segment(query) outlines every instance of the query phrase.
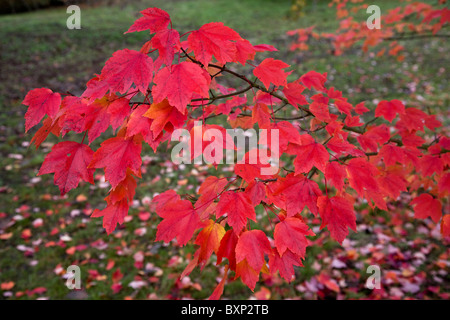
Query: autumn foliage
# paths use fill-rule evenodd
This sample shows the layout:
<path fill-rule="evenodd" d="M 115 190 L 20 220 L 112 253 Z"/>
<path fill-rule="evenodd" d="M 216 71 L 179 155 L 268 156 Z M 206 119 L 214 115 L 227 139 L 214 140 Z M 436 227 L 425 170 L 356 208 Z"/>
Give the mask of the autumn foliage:
<path fill-rule="evenodd" d="M 440 37 L 445 38 L 450 36 L 442 30 L 450 24 L 450 10 L 446 5 L 447 0 L 440 0 L 433 4 L 415 1 L 405 0 L 398 1 L 398 6 L 389 10 L 383 10 L 379 28 L 372 29 L 367 27 L 367 20 L 371 11 L 365 15 L 365 19 L 358 19 L 357 14 L 362 12 L 366 13 L 367 9 L 373 2 L 364 0 L 333 0 L 328 4 L 336 9 L 336 18 L 339 22 L 339 27 L 334 33 L 319 32 L 314 26 L 287 31 L 288 36 L 295 37 L 289 49 L 305 51 L 309 49 L 311 41 L 321 39 L 332 42 L 332 51 L 336 56 L 360 44 L 364 52 L 372 51 L 378 56 L 388 55 L 393 56 L 399 61 L 403 61 L 404 57 L 402 53 L 405 46 L 399 42 L 403 40 L 433 37 Z"/>
<path fill-rule="evenodd" d="M 106 208 L 93 210 L 92 217 L 101 217 L 107 233 L 112 233 L 127 215 L 141 174 L 143 144 L 147 143 L 156 152 L 164 152 L 162 143 L 170 141 L 172 132 L 178 128 L 196 130 L 195 121 L 201 121 L 201 126 L 221 128 L 220 122 L 212 123 L 222 116 L 231 128 L 279 130 L 279 149 L 283 165 L 272 175 L 260 175 L 261 164 L 235 164 L 233 172 L 222 172 L 223 165 L 217 165 L 217 175 L 202 180 L 196 194 L 181 195 L 170 189 L 154 197 L 153 204 L 157 215 L 163 218 L 157 228 L 156 241 L 173 242 L 181 246 L 194 242 L 198 250 L 181 276 L 187 275 L 196 267 L 203 269 L 214 253 L 218 265 L 225 266 L 225 275 L 210 298 L 220 298 L 227 280 L 239 278 L 253 291 L 261 273 L 278 274 L 289 282 L 294 278 L 294 266 L 301 266 L 313 233 L 305 218 L 311 215 L 321 220 L 321 230 L 327 229 L 333 239 L 342 243 L 351 230 L 357 230 L 355 206 L 365 200 L 370 207 L 390 212 L 408 210 L 408 206 L 395 206 L 404 193 L 412 196 L 411 206 L 417 219 L 431 218 L 435 223 L 440 223 L 443 236 L 450 236 L 450 215 L 443 214 L 450 192 L 450 139 L 438 131 L 442 125 L 435 116 L 404 104 L 401 100 L 381 101 L 376 105 L 373 119 L 367 119 L 371 112 L 362 101 L 349 101 L 337 89 L 327 86 L 327 74 L 312 70 L 300 76 L 294 76 L 288 63 L 268 57 L 259 62 L 257 54 L 264 51 L 265 56 L 278 49 L 266 44 L 255 45 L 240 36 L 238 32 L 218 22 L 207 23 L 198 29 L 181 34 L 174 29 L 168 13 L 158 8 L 147 8 L 127 32 L 150 32 L 150 38 L 139 51 L 125 49 L 115 52 L 99 73 L 89 81 L 83 94 L 79 97 L 42 88 L 31 90 L 22 102 L 29 107 L 25 117 L 26 132 L 44 120 L 32 139 L 37 149 L 50 134 L 63 138 L 69 131 L 80 134 L 79 141 L 62 141 L 55 145 L 42 164 L 39 175 L 54 173 L 54 181 L 62 195 L 77 187 L 81 181 L 93 184 L 96 169 L 102 170 L 111 187 L 105 199 Z M 110 126 L 116 135 L 103 141 L 97 150 L 91 150 L 92 142 L 101 138 Z M 226 86 L 228 77 L 241 82 L 235 87 Z M 279 117 L 280 110 L 294 111 L 291 117 Z M 272 228 L 262 228 L 261 219 L 269 219 Z M 271 148 L 271 141 L 258 141 Z M 265 213 L 262 217 L 256 208 Z"/>

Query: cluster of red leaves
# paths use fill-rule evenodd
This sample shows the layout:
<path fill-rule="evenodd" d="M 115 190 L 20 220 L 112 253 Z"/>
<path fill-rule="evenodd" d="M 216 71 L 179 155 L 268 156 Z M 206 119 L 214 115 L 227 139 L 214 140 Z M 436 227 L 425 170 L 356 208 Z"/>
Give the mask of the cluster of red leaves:
<path fill-rule="evenodd" d="M 362 0 L 333 0 L 328 6 L 336 5 L 336 16 L 340 23 L 339 27 L 334 33 L 319 33 L 314 31 L 314 26 L 288 31 L 287 34 L 291 36 L 296 36 L 296 40 L 291 45 L 290 50 L 300 50 L 304 51 L 309 49 L 308 42 L 311 37 L 318 39 L 322 38 L 331 40 L 333 44 L 333 51 L 335 55 L 340 55 L 346 50 L 352 47 L 357 43 L 362 43 L 362 51 L 367 52 L 371 46 L 379 49 L 376 56 L 381 56 L 387 53 L 392 56 L 396 56 L 399 61 L 403 60 L 404 56 L 400 54 L 404 48 L 397 40 L 407 39 L 417 36 L 439 36 L 438 32 L 446 25 L 450 22 L 450 10 L 443 6 L 447 1 L 443 0 L 439 1 L 439 4 L 433 5 L 421 2 L 407 2 L 386 12 L 382 11 L 381 18 L 381 27 L 378 29 L 368 29 L 366 20 L 362 21 L 358 21 L 351 15 L 362 12 L 366 13 L 367 9 L 373 2 Z M 379 46 L 381 43 L 388 41 L 390 45 Z"/>
<path fill-rule="evenodd" d="M 200 129 L 193 123 L 203 119 L 203 128 L 220 128 L 205 122 L 218 115 L 227 115 L 231 127 L 251 128 L 255 127 L 279 131 L 279 153 L 293 159 L 294 168 L 278 170 L 269 175 L 261 175 L 262 163 L 234 165 L 234 177 L 208 177 L 200 186 L 197 197 L 179 195 L 172 189 L 154 197 L 155 211 L 163 220 L 158 226 L 156 240 L 167 242 L 174 240 L 181 246 L 194 239 L 198 249 L 182 276 L 189 274 L 197 266 L 204 267 L 214 252 L 217 257 L 217 265 L 225 263 L 225 275 L 210 298 L 220 298 L 229 272 L 253 290 L 260 274 L 279 274 L 289 282 L 294 278 L 294 266 L 301 266 L 309 243 L 308 236 L 314 236 L 301 213 L 306 209 L 322 221 L 321 229 L 327 228 L 334 239 L 341 243 L 349 233 L 348 228 L 356 231 L 356 217 L 353 204 L 356 198 L 365 199 L 371 207 L 388 211 L 387 204 L 396 200 L 403 191 L 414 195 L 412 206 L 418 219 L 430 217 L 436 222 L 441 222 L 443 236 L 449 236 L 450 215 L 442 216 L 442 204 L 450 193 L 450 138 L 438 134 L 431 140 L 425 129 L 433 131 L 442 125 L 435 117 L 415 108 L 407 107 L 399 100 L 378 102 L 374 115 L 380 124 L 363 123 L 360 116 L 369 111 L 362 102 L 354 106 L 336 88 L 326 88 L 327 74 L 311 71 L 288 83 L 288 64 L 268 57 L 256 66 L 250 63 L 257 52 L 277 50 L 269 45 L 253 45 L 232 29 L 218 22 L 209 23 L 196 30 L 181 35 L 173 28 L 169 15 L 161 9 L 149 7 L 127 32 L 150 31 L 152 38 L 138 51 L 126 49 L 115 52 L 99 74 L 88 82 L 86 91 L 79 97 L 68 94 L 62 99 L 60 94 L 44 88 L 29 91 L 23 103 L 29 107 L 25 117 L 27 131 L 47 116 L 32 140 L 38 148 L 50 133 L 62 137 L 68 132 L 85 133 L 81 142 L 66 141 L 56 144 L 45 159 L 39 174 L 54 173 L 54 181 L 63 195 L 77 186 L 81 180 L 92 183 L 95 169 L 103 169 L 111 188 L 106 200 L 106 209 L 95 209 L 91 217 L 103 217 L 103 226 L 109 234 L 124 222 L 137 186 L 136 178 L 141 178 L 142 145 L 145 141 L 155 152 L 162 142 L 169 140 L 175 128 Z M 272 238 L 261 230 L 250 227 L 250 220 L 259 225 L 255 206 L 262 206 L 274 225 Z M 215 80 L 220 75 L 234 76 L 246 83 L 246 88 L 226 88 Z M 250 65 L 253 69 L 254 81 L 228 68 L 227 64 Z M 301 117 L 280 120 L 275 113 L 291 105 L 302 113 Z M 94 152 L 89 145 L 110 127 L 118 134 L 106 140 Z M 302 128 L 295 119 L 311 117 L 309 130 Z M 271 141 L 262 139 L 259 144 L 273 148 Z M 253 90 L 254 98 L 249 101 L 244 93 Z M 88 144 L 83 143 L 87 134 Z"/>

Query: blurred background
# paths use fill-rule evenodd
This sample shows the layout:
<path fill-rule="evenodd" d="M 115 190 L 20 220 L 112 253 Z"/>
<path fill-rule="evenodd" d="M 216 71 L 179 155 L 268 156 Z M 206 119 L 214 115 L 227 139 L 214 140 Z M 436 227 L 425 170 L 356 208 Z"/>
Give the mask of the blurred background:
<path fill-rule="evenodd" d="M 255 0 L 135 0 L 125 1 L 0 0 L 0 299 L 156 299 L 207 298 L 221 278 L 220 270 L 210 262 L 202 273 L 197 269 L 188 277 L 178 278 L 196 249 L 192 244 L 183 248 L 154 242 L 156 227 L 159 220 L 150 203 L 153 196 L 170 188 L 180 193 L 193 193 L 206 175 L 216 171 L 209 166 L 175 168 L 163 149 L 156 155 L 148 148 L 143 151 L 144 159 L 143 175 L 127 222 L 108 237 L 104 232 L 101 220 L 88 217 L 94 208 L 103 208 L 108 186 L 99 170 L 95 176 L 96 186 L 84 184 L 62 198 L 53 182 L 53 176 L 36 176 L 44 158 L 58 138 L 52 136 L 37 150 L 29 142 L 37 128 L 25 135 L 23 117 L 27 107 L 20 104 L 29 90 L 44 87 L 60 92 L 82 93 L 88 80 L 101 71 L 106 60 L 117 50 L 127 48 L 138 50 L 149 37 L 146 32 L 123 34 L 146 7 L 158 7 L 167 11 L 180 34 L 212 21 L 220 21 L 234 29 L 254 44 L 271 44 L 280 50 L 269 54 L 292 65 L 292 81 L 309 70 L 328 73 L 328 87 L 335 87 L 354 104 L 366 100 L 366 106 L 373 110 L 379 100 L 402 99 L 412 106 L 421 108 L 435 114 L 447 127 L 449 118 L 448 67 L 449 42 L 444 39 L 419 39 L 405 42 L 405 59 L 400 62 L 390 56 L 378 58 L 372 53 L 364 54 L 358 46 L 339 56 L 334 56 L 329 42 L 324 40 L 311 41 L 309 51 L 289 51 L 292 38 L 285 34 L 289 30 L 314 26 L 321 32 L 333 32 L 338 26 L 334 8 L 328 7 L 329 1 Z M 449 299 L 449 251 L 440 238 L 439 227 L 431 221 L 412 219 L 411 211 L 395 216 L 385 212 L 374 212 L 365 204 L 360 205 L 357 217 L 358 233 L 352 232 L 342 246 L 331 239 L 327 231 L 319 231 L 320 221 L 311 220 L 316 236 L 312 247 L 308 249 L 304 267 L 296 270 L 296 280 L 289 284 L 276 277 L 264 277 L 253 293 L 238 280 L 225 285 L 224 298 L 239 299 L 361 299 L 394 298 Z M 72 264 L 80 265 L 82 275 L 82 290 L 69 291 L 64 284 L 65 269 Z M 370 290 L 365 287 L 367 265 L 380 265 L 384 282 L 380 290 Z M 68 4 L 78 4 L 81 9 L 81 30 L 69 30 L 66 26 Z M 395 7 L 398 2 L 376 0 L 382 11 Z M 258 62 L 270 55 L 259 54 Z M 109 130 L 101 139 L 112 134 Z M 96 141 L 91 149 L 99 147 Z"/>

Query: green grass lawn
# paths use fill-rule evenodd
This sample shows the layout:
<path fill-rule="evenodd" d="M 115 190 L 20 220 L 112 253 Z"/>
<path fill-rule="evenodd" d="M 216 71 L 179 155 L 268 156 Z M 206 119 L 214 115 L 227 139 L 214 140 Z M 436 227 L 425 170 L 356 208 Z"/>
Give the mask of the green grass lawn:
<path fill-rule="evenodd" d="M 195 0 L 189 1 L 129 1 L 127 5 L 110 7 L 81 7 L 82 30 L 67 30 L 65 7 L 12 15 L 0 16 L 0 109 L 0 283 L 14 282 L 13 289 L 0 291 L 0 299 L 11 298 L 34 299 L 38 297 L 65 298 L 69 293 L 58 270 L 74 263 L 82 266 L 83 289 L 89 299 L 132 298 L 207 298 L 215 286 L 218 273 L 213 265 L 208 265 L 202 274 L 196 269 L 190 276 L 191 282 L 180 282 L 177 278 L 187 264 L 186 257 L 194 253 L 194 247 L 177 248 L 154 242 L 158 217 L 146 203 L 139 200 L 130 212 L 132 219 L 111 236 L 104 234 L 100 219 L 90 219 L 88 215 L 93 208 L 103 208 L 107 191 L 98 180 L 96 186 L 84 185 L 61 198 L 51 176 L 36 177 L 40 164 L 56 139 L 52 137 L 38 150 L 27 145 L 36 129 L 25 135 L 23 116 L 27 108 L 20 103 L 28 91 L 37 87 L 48 87 L 55 91 L 80 94 L 93 74 L 100 72 L 106 60 L 117 50 L 124 48 L 138 49 L 149 37 L 145 32 L 123 35 L 139 15 L 139 11 L 150 6 L 160 7 L 170 14 L 175 28 L 182 33 L 199 27 L 206 22 L 219 21 L 233 28 L 254 44 L 267 43 L 275 46 L 280 50 L 273 55 L 292 65 L 292 80 L 310 70 L 329 73 L 329 85 L 343 91 L 353 104 L 365 100 L 372 109 L 378 100 L 400 98 L 410 105 L 430 110 L 448 127 L 449 122 L 448 65 L 449 44 L 442 39 L 424 39 L 405 42 L 406 59 L 400 63 L 389 57 L 376 59 L 355 50 L 338 57 L 328 55 L 329 45 L 323 42 L 311 43 L 311 51 L 302 53 L 287 51 L 291 40 L 285 35 L 288 30 L 315 25 L 322 32 L 332 31 L 337 25 L 333 9 L 328 7 L 326 1 L 310 1 L 303 17 L 296 20 L 287 18 L 291 1 L 261 0 L 234 1 L 228 0 Z M 146 148 L 147 160 L 136 198 L 141 200 L 174 187 L 181 193 L 195 192 L 189 188 L 204 174 L 191 171 L 191 167 L 181 172 L 174 172 L 166 153 L 155 155 Z M 273 285 L 272 299 L 285 298 L 302 294 L 296 287 L 320 272 L 315 263 L 327 264 L 326 259 L 346 252 L 325 234 L 322 247 L 312 247 L 294 285 L 280 284 L 271 278 L 256 287 Z M 439 243 L 421 243 L 425 236 L 414 231 L 416 227 L 432 228 L 423 222 L 411 221 L 406 229 L 405 241 L 419 241 L 417 248 L 430 248 L 430 257 L 437 257 L 447 250 Z M 239 280 L 226 286 L 224 297 L 244 299 L 253 295 Z M 351 235 L 356 247 L 366 246 L 375 236 L 363 232 Z M 120 268 L 123 287 L 117 294 L 111 289 L 113 273 Z M 364 297 L 369 293 L 359 280 L 360 291 L 349 293 L 348 297 Z M 440 268 L 431 260 L 424 263 L 423 270 L 434 272 Z M 378 221 L 372 214 L 358 217 L 364 225 Z M 395 5 L 394 1 L 376 1 L 383 11 Z M 135 267 L 136 252 L 144 255 L 144 267 Z M 364 269 L 355 261 L 350 261 L 349 266 L 354 263 L 355 274 L 364 275 Z M 396 226 L 386 225 L 386 234 L 397 234 Z M 150 220 L 141 220 L 138 215 L 143 212 L 151 212 Z M 362 254 L 360 264 L 369 264 L 370 257 Z M 32 289 L 46 287 L 45 293 L 34 293 Z M 146 282 L 140 290 L 136 284 L 140 281 Z M 178 182 L 187 178 L 186 185 Z M 147 232 L 140 237 L 143 228 Z"/>

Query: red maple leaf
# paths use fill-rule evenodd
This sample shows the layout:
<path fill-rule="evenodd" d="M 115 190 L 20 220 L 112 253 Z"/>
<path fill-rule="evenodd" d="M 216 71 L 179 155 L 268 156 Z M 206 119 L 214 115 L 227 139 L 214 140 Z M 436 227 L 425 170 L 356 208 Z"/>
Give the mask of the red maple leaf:
<path fill-rule="evenodd" d="M 153 134 L 153 131 L 151 131 L 151 127 L 153 120 L 143 115 L 149 110 L 147 105 L 142 104 L 137 106 L 131 114 L 127 123 L 126 137 L 128 138 L 136 135 L 141 134 L 145 142 L 149 144 L 155 152 L 160 142 L 160 139 L 155 139 L 157 136 Z"/>
<path fill-rule="evenodd" d="M 342 99 L 335 99 L 334 103 L 336 107 L 340 112 L 349 115 L 347 116 L 351 116 L 351 110 L 353 110 L 353 108 L 352 104 L 351 104 L 346 101 Z"/>
<path fill-rule="evenodd" d="M 115 203 L 108 203 L 107 207 L 103 210 L 95 209 L 91 216 L 92 217 L 103 217 L 103 226 L 107 232 L 109 234 L 113 232 L 118 224 L 123 224 L 124 220 L 128 213 L 129 208 L 127 199 L 123 199 Z"/>
<path fill-rule="evenodd" d="M 218 251 L 216 254 L 217 256 L 217 266 L 221 263 L 223 258 L 227 258 L 229 263 L 230 269 L 232 270 L 236 270 L 236 264 L 235 249 L 238 239 L 237 235 L 236 234 L 232 229 L 229 229 L 222 238 Z"/>
<path fill-rule="evenodd" d="M 137 89 L 145 95 L 153 76 L 153 62 L 152 58 L 138 51 L 125 49 L 114 52 L 111 58 L 106 63 L 101 73 L 101 79 L 107 81 L 112 92 L 119 92 L 122 94 L 126 93 L 134 83 Z"/>
<path fill-rule="evenodd" d="M 411 205 L 414 206 L 414 213 L 415 213 L 414 217 L 418 219 L 425 219 L 429 217 L 436 223 L 439 221 L 442 216 L 442 205 L 440 201 L 427 193 L 424 193 L 419 196 L 415 198 L 411 201 Z"/>
<path fill-rule="evenodd" d="M 278 251 L 274 250 L 273 254 L 269 257 L 269 267 L 272 273 L 279 271 L 281 277 L 285 279 L 286 281 L 291 282 L 295 273 L 294 270 L 294 266 L 303 266 L 301 259 L 299 256 L 287 249 L 281 256 Z"/>
<path fill-rule="evenodd" d="M 377 182 L 375 178 L 379 173 L 377 168 L 372 164 L 362 158 L 355 158 L 350 160 L 346 168 L 348 175 L 349 183 L 352 188 L 356 190 L 358 194 L 363 198 L 365 191 L 374 192 L 378 192 L 379 188 Z"/>
<path fill-rule="evenodd" d="M 23 101 L 22 104 L 27 105 L 28 109 L 25 115 L 25 130 L 26 132 L 31 128 L 40 122 L 45 115 L 47 115 L 52 118 L 56 115 L 60 107 L 61 103 L 61 97 L 59 93 L 55 93 L 51 90 L 46 88 L 38 88 L 32 90 L 28 92 Z"/>
<path fill-rule="evenodd" d="M 232 62 L 236 61 L 236 46 L 234 42 L 241 39 L 240 35 L 232 29 L 226 26 L 221 22 L 214 22 L 203 25 L 201 28 L 190 33 L 187 40 L 189 46 L 194 52 L 196 60 L 200 62 L 205 66 L 209 65 L 213 55 L 220 64 L 223 65 L 228 62 Z"/>
<path fill-rule="evenodd" d="M 399 163 L 403 163 L 404 161 L 404 156 L 403 149 L 395 145 L 386 144 L 380 149 L 379 154 L 383 159 L 386 166 L 394 165 L 398 162 Z"/>
<path fill-rule="evenodd" d="M 264 258 L 264 254 L 271 254 L 271 247 L 268 239 L 266 235 L 263 231 L 259 230 L 252 230 L 250 231 L 245 231 L 240 235 L 235 249 L 236 253 L 236 263 L 240 264 L 239 263 L 245 259 L 250 267 L 259 272 L 262 268 L 265 262 Z"/>
<path fill-rule="evenodd" d="M 51 173 L 55 173 L 54 178 L 54 183 L 59 186 L 60 191 L 62 195 L 77 187 L 80 180 L 83 180 L 92 184 L 94 184 L 93 175 L 95 169 L 88 169 L 88 166 L 92 159 L 94 152 L 86 145 L 71 141 L 64 141 L 55 145 L 45 159 L 39 171 L 38 175 L 41 175 Z"/>
<path fill-rule="evenodd" d="M 343 191 L 344 187 L 344 180 L 347 176 L 344 166 L 341 165 L 337 162 L 329 162 L 326 167 L 325 171 L 325 175 L 326 181 L 332 185 L 341 192 Z"/>
<path fill-rule="evenodd" d="M 179 245 L 183 246 L 191 239 L 195 231 L 200 225 L 200 220 L 199 216 L 193 207 L 191 202 L 187 200 L 176 200 L 178 201 L 168 203 L 161 208 L 156 213 L 163 218 L 162 222 L 158 225 L 156 237 L 156 241 L 161 241 L 168 242 L 175 238 L 176 238 Z"/>
<path fill-rule="evenodd" d="M 253 70 L 253 74 L 260 80 L 263 82 L 264 86 L 268 89 L 271 83 L 277 86 L 287 86 L 287 77 L 290 73 L 285 72 L 283 69 L 290 66 L 284 62 L 280 60 L 276 60 L 272 58 L 266 58 Z"/>
<path fill-rule="evenodd" d="M 259 279 L 259 271 L 257 271 L 250 266 L 246 259 L 244 259 L 244 260 L 237 264 L 236 265 L 235 278 L 236 278 L 240 277 L 243 283 L 246 285 L 253 291 Z"/>
<path fill-rule="evenodd" d="M 169 104 L 177 108 L 182 114 L 186 114 L 186 107 L 195 94 L 199 95 L 200 97 L 209 98 L 209 87 L 211 79 L 207 71 L 198 66 L 197 64 L 185 61 L 175 65 L 168 66 L 160 70 L 155 77 L 154 82 L 156 86 L 153 87 L 152 93 L 155 103 L 159 103 L 166 99 L 168 100 Z"/>
<path fill-rule="evenodd" d="M 357 137 L 359 143 L 364 151 L 368 151 L 369 150 L 373 152 L 378 152 L 378 144 L 382 145 L 387 142 L 390 138 L 390 134 L 389 129 L 386 125 L 381 125 L 379 126 L 371 127 L 363 134 Z"/>
<path fill-rule="evenodd" d="M 152 48 L 157 49 L 159 54 L 159 57 L 166 66 L 171 65 L 174 58 L 175 51 L 179 50 L 181 46 L 180 41 L 180 37 L 178 31 L 171 29 L 165 29 L 160 31 L 155 34 L 151 40 L 151 44 Z"/>
<path fill-rule="evenodd" d="M 330 232 L 331 236 L 340 243 L 342 244 L 342 242 L 348 234 L 348 227 L 355 231 L 356 231 L 356 217 L 354 212 L 352 203 L 345 198 L 336 196 L 331 198 L 327 196 L 320 196 L 318 200 L 319 213 L 322 219 L 321 230 L 326 226 Z"/>
<path fill-rule="evenodd" d="M 310 230 L 308 226 L 299 219 L 294 217 L 288 217 L 280 222 L 275 226 L 274 235 L 275 245 L 280 256 L 282 256 L 288 249 L 300 257 L 305 257 L 306 248 L 309 242 L 305 236 L 314 236 L 315 234 Z"/>
<path fill-rule="evenodd" d="M 383 100 L 379 102 L 375 111 L 375 116 L 378 117 L 383 116 L 387 121 L 392 122 L 392 120 L 396 117 L 397 113 L 400 114 L 404 114 L 405 112 L 405 107 L 401 101 L 396 99 L 389 101 Z"/>
<path fill-rule="evenodd" d="M 100 148 L 94 153 L 92 161 L 89 166 L 89 168 L 104 168 L 106 180 L 110 182 L 111 185 L 114 189 L 126 176 L 127 168 L 131 169 L 134 174 L 140 177 L 140 169 L 142 162 L 140 155 L 142 146 L 142 143 L 136 138 L 126 138 L 118 136 L 108 139 L 102 143 Z"/>
<path fill-rule="evenodd" d="M 217 218 L 222 216 L 226 214 L 228 223 L 233 229 L 237 234 L 241 231 L 246 224 L 248 219 L 256 221 L 256 214 L 252 203 L 247 194 L 240 192 L 226 191 L 220 196 L 218 204 L 216 210 L 216 214 Z"/>
<path fill-rule="evenodd" d="M 178 109 L 173 106 L 169 104 L 167 100 L 163 100 L 162 102 L 158 103 L 153 103 L 143 115 L 143 116 L 153 120 L 149 128 L 153 134 L 154 137 L 158 137 L 161 133 L 164 130 L 168 132 L 173 132 L 174 128 L 178 128 L 184 125 L 187 118 L 187 114 L 185 115 L 178 111 Z"/>
<path fill-rule="evenodd" d="M 249 60 L 253 60 L 256 52 L 254 47 L 253 46 L 249 41 L 244 39 L 240 39 L 235 42 L 236 51 L 236 55 L 235 60 L 243 65 L 245 65 L 246 61 Z"/>
<path fill-rule="evenodd" d="M 300 79 L 305 86 L 309 89 L 314 88 L 319 91 L 326 92 L 326 88 L 324 86 L 325 81 L 326 83 L 327 77 L 327 73 L 325 73 L 321 74 L 313 70 L 305 74 L 300 77 Z"/>
<path fill-rule="evenodd" d="M 153 8 L 148 8 L 140 12 L 144 17 L 141 17 L 135 21 L 133 25 L 129 29 L 126 33 L 137 32 L 141 31 L 148 30 L 153 33 L 160 31 L 167 28 L 170 22 L 170 18 L 169 14 L 165 11 L 161 9 L 155 7 Z"/>
<path fill-rule="evenodd" d="M 108 91 L 110 87 L 107 81 L 100 79 L 100 76 L 96 75 L 94 78 L 90 79 L 87 83 L 87 89 L 83 92 L 84 93 L 80 96 L 87 99 L 91 102 L 95 101 L 94 100 L 102 98 Z"/>
<path fill-rule="evenodd" d="M 293 216 L 302 211 L 305 206 L 315 215 L 318 213 L 317 202 L 318 197 L 322 195 L 322 193 L 317 183 L 301 175 L 296 176 L 293 174 L 289 174 L 286 178 L 281 181 L 280 185 L 274 195 L 281 194 L 285 196 L 286 210 L 288 216 Z"/>
<path fill-rule="evenodd" d="M 221 241 L 225 233 L 224 227 L 217 223 L 212 220 L 208 220 L 208 224 L 202 229 L 195 240 L 195 244 L 200 245 L 198 259 L 198 263 L 202 269 L 206 264 L 213 252 L 217 253 L 219 249 Z"/>
<path fill-rule="evenodd" d="M 306 173 L 310 171 L 313 166 L 320 170 L 320 171 L 325 172 L 325 168 L 326 164 L 329 160 L 330 155 L 326 149 L 322 144 L 318 143 L 309 135 L 303 135 L 303 141 L 301 141 L 301 145 L 297 144 L 291 144 L 287 152 L 290 154 L 295 154 L 296 156 L 294 162 L 295 170 L 297 174 L 302 173 Z"/>
<path fill-rule="evenodd" d="M 286 97 L 291 105 L 298 109 L 298 106 L 300 106 L 308 104 L 308 102 L 305 96 L 301 94 L 305 88 L 305 87 L 298 82 L 300 82 L 298 79 L 297 81 L 290 83 L 289 82 L 283 90 L 283 92 Z"/>

